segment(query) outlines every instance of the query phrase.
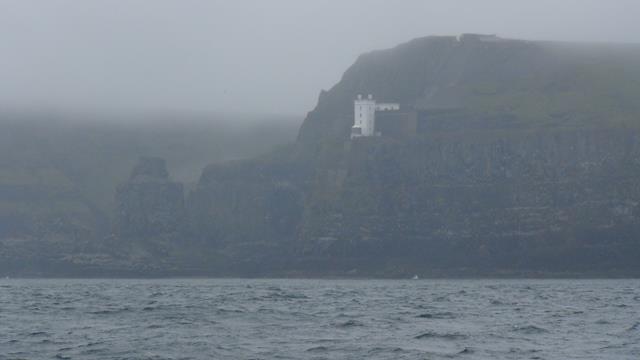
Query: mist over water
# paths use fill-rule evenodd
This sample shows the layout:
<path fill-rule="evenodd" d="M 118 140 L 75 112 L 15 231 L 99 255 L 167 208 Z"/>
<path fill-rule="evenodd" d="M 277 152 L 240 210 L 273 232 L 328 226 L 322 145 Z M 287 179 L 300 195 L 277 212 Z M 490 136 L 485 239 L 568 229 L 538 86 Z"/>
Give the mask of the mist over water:
<path fill-rule="evenodd" d="M 638 280 L 355 280 L 177 280 L 1 280 L 0 285 L 0 346 L 2 359 L 77 359 L 392 359 L 630 359 L 640 356 L 640 296 Z"/>

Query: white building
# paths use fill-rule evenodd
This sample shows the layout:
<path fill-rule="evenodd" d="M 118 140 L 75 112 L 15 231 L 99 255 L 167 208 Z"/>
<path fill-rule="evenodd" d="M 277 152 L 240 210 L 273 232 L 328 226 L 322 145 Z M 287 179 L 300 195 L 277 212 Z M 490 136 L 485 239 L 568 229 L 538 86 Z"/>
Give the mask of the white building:
<path fill-rule="evenodd" d="M 394 111 L 400 109 L 400 105 L 396 103 L 383 103 L 377 104 L 372 95 L 370 95 L 364 100 L 362 95 L 358 95 L 356 100 L 354 102 L 354 124 L 351 133 L 351 138 L 363 136 L 371 136 L 378 135 L 375 130 L 375 116 L 377 111 Z"/>
<path fill-rule="evenodd" d="M 396 103 L 378 103 L 380 104 L 376 104 L 376 111 L 396 111 L 400 109 L 400 105 Z"/>

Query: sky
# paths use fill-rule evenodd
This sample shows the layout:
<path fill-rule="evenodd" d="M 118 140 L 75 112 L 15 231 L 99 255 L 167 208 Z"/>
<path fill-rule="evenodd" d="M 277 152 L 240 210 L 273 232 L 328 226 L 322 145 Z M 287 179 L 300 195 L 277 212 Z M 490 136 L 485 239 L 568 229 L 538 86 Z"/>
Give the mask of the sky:
<path fill-rule="evenodd" d="M 546 40 L 640 43 L 640 1 L 634 0 L 444 0 L 440 1 L 418 0 L 226 0 L 0 0 L 0 108 L 111 109 L 125 111 L 180 111 L 303 115 L 314 107 L 321 89 L 330 89 L 361 53 L 391 47 L 414 38 L 431 35 L 455 35 L 468 32 L 495 34 L 503 37 Z"/>

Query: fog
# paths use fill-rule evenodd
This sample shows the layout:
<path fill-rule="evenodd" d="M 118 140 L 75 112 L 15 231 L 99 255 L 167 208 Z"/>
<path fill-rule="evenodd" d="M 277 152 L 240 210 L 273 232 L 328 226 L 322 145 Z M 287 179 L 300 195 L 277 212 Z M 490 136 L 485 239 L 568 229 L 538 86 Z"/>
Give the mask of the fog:
<path fill-rule="evenodd" d="M 413 38 L 429 35 L 452 35 L 467 32 L 494 33 L 504 37 L 550 40 L 640 42 L 640 2 L 632 0 L 606 1 L 475 1 L 435 1 L 409 0 L 393 2 L 384 0 L 320 1 L 279 0 L 275 1 L 186 1 L 144 0 L 132 1 L 94 0 L 1 0 L 0 9 L 0 105 L 5 108 L 27 108 L 203 111 L 303 115 L 314 106 L 320 89 L 329 89 L 359 54 L 373 49 L 389 47 Z"/>

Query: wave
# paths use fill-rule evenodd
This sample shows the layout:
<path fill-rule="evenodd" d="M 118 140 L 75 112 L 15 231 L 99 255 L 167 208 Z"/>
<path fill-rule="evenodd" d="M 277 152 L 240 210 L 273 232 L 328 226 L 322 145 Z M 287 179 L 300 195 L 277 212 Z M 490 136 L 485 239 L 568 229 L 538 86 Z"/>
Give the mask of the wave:
<path fill-rule="evenodd" d="M 340 323 L 335 326 L 344 328 L 347 327 L 355 327 L 364 326 L 364 324 L 356 320 L 348 320 L 348 321 L 341 323 Z"/>
<path fill-rule="evenodd" d="M 323 346 L 315 346 L 317 347 L 313 347 L 306 350 L 308 352 L 325 352 L 329 350 L 327 347 Z"/>
<path fill-rule="evenodd" d="M 400 353 L 406 353 L 409 351 L 399 347 L 374 347 L 368 351 L 369 356 L 373 356 L 381 354 L 387 354 L 391 353 L 394 354 L 394 357 L 399 356 Z"/>
<path fill-rule="evenodd" d="M 449 312 L 439 312 L 437 313 L 425 313 L 417 315 L 418 318 L 433 319 L 452 319 L 456 317 L 453 313 Z"/>
<path fill-rule="evenodd" d="M 430 332 L 426 332 L 418 335 L 414 336 L 415 339 L 432 339 L 430 338 L 449 340 L 459 340 L 466 339 L 467 335 L 462 334 L 458 333 L 440 333 Z"/>
<path fill-rule="evenodd" d="M 117 314 L 131 311 L 131 308 L 127 307 L 121 307 L 123 308 L 109 309 L 104 309 L 92 311 L 88 312 L 91 314 L 98 315 L 104 315 Z"/>
<path fill-rule="evenodd" d="M 522 333 L 527 334 L 535 334 L 546 333 L 549 331 L 545 329 L 534 325 L 526 325 L 524 326 L 517 326 L 513 328 L 513 331 Z"/>
<path fill-rule="evenodd" d="M 640 322 L 637 322 L 632 325 L 632 326 L 627 329 L 628 332 L 636 331 L 640 330 Z"/>
<path fill-rule="evenodd" d="M 50 335 L 46 332 L 42 331 L 35 331 L 37 332 L 33 332 L 29 333 L 29 336 L 37 337 L 38 336 L 48 336 Z"/>

